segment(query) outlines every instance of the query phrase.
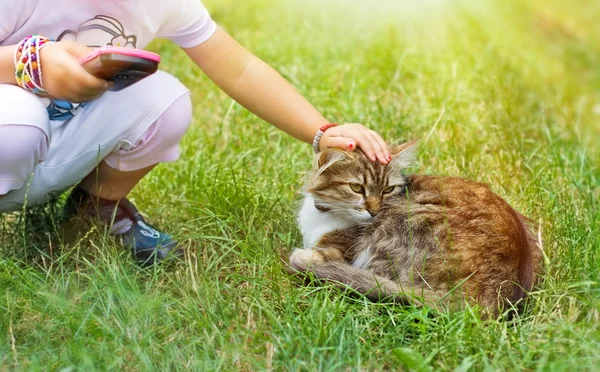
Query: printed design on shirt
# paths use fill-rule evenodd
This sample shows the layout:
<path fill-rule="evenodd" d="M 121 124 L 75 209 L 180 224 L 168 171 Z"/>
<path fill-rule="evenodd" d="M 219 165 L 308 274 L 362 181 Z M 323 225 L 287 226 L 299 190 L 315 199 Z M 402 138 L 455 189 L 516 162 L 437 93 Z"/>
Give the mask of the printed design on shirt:
<path fill-rule="evenodd" d="M 127 35 L 121 22 L 112 17 L 103 15 L 98 15 L 93 18 L 82 23 L 79 27 L 77 31 L 67 30 L 62 33 L 57 40 L 71 40 L 88 46 L 94 48 L 105 46 L 111 46 L 137 48 L 137 37 L 134 35 Z"/>
<path fill-rule="evenodd" d="M 104 46 L 111 46 L 137 48 L 137 37 L 134 35 L 127 35 L 121 22 L 112 17 L 104 15 L 97 15 L 94 18 L 87 20 L 80 25 L 76 31 L 70 30 L 66 30 L 61 33 L 57 39 L 57 41 L 69 40 L 86 45 L 92 48 L 96 48 Z M 70 119 L 74 116 L 78 109 L 85 105 L 61 100 L 51 100 L 48 110 L 50 120 L 65 121 Z"/>

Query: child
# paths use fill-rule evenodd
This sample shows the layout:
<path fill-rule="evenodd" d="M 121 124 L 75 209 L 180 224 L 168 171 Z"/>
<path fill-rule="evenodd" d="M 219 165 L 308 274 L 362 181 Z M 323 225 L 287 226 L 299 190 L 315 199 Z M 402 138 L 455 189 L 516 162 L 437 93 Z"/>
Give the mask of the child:
<path fill-rule="evenodd" d="M 161 71 L 119 92 L 109 92 L 111 84 L 87 73 L 77 60 L 96 47 L 108 45 L 142 49 L 155 38 L 167 38 L 178 44 L 197 65 L 225 92 L 253 113 L 299 140 L 313 144 L 316 152 L 329 146 L 353 151 L 358 145 L 372 160 L 386 164 L 391 158 L 386 144 L 378 134 L 359 124 L 332 125 L 272 68 L 247 51 L 215 23 L 199 0 L 79 0 L 22 0 L 0 2 L 0 212 L 15 210 L 47 201 L 49 196 L 79 183 L 67 200 L 68 213 L 80 212 L 112 223 L 111 232 L 118 237 L 140 263 L 161 260 L 177 247 L 177 241 L 147 223 L 126 197 L 136 184 L 159 163 L 174 161 L 179 157 L 179 142 L 191 121 L 192 109 L 188 91 L 177 79 Z M 21 62 L 30 63 L 24 77 Z"/>

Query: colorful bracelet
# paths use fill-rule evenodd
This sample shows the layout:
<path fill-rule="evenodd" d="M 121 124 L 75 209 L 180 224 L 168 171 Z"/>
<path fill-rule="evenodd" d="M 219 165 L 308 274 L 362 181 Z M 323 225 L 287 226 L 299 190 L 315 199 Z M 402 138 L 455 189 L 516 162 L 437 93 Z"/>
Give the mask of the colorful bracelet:
<path fill-rule="evenodd" d="M 35 34 L 22 40 L 17 46 L 15 50 L 14 62 L 15 68 L 15 78 L 18 86 L 35 94 L 47 94 L 43 87 L 42 68 L 40 58 L 40 52 L 43 47 L 54 40 Z"/>
<path fill-rule="evenodd" d="M 323 125 L 317 132 L 313 140 L 312 146 L 315 153 L 316 154 L 320 152 L 320 148 L 319 146 L 321 137 L 322 137 L 325 131 L 333 127 L 338 126 L 338 124 L 330 123 L 329 124 Z"/>

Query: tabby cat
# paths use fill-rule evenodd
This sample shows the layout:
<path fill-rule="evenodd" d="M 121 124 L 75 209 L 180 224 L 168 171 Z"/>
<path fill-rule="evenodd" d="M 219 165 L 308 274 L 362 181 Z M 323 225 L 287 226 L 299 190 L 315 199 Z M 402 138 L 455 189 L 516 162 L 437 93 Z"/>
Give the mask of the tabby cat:
<path fill-rule="evenodd" d="M 374 301 L 390 299 L 403 303 L 424 304 L 437 308 L 457 309 L 465 303 L 478 304 L 485 310 L 497 315 L 507 303 L 520 303 L 534 284 L 541 253 L 534 236 L 528 227 L 526 219 L 486 185 L 460 178 L 404 174 L 404 170 L 414 163 L 415 143 L 405 143 L 393 149 L 393 160 L 387 165 L 370 162 L 360 150 L 349 152 L 330 148 L 318 154 L 305 188 L 305 197 L 298 217 L 305 248 L 293 250 L 289 263 L 294 271 L 311 272 L 316 278 L 350 287 Z"/>

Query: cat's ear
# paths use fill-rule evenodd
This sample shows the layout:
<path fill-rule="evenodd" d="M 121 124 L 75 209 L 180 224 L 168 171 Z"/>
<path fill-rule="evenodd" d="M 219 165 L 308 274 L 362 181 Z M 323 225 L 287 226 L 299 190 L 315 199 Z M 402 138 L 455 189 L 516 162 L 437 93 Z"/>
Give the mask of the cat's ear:
<path fill-rule="evenodd" d="M 318 169 L 317 175 L 321 174 L 324 171 L 333 164 L 346 158 L 347 154 L 342 150 L 335 148 L 327 148 L 319 153 L 317 156 L 316 165 Z"/>
<path fill-rule="evenodd" d="M 418 148 L 418 140 L 414 140 L 407 142 L 391 147 L 390 150 L 392 158 L 390 165 L 394 167 L 401 168 L 406 168 L 411 166 L 416 163 L 416 155 Z"/>

